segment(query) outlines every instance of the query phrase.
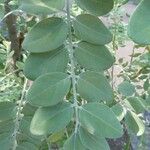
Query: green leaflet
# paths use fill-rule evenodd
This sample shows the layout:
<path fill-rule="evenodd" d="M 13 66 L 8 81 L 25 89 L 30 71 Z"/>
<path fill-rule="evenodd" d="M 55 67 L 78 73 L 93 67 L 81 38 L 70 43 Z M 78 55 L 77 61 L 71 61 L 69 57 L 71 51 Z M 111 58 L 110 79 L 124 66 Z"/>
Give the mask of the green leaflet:
<path fill-rule="evenodd" d="M 147 79 L 144 83 L 143 87 L 145 91 L 148 91 L 150 86 L 150 79 Z M 150 62 L 149 61 L 149 63 L 150 63 Z"/>
<path fill-rule="evenodd" d="M 11 136 L 13 136 L 9 133 L 2 133 L 4 134 L 0 134 L 0 148 L 3 150 L 7 150 L 11 149 L 12 145 L 12 141 L 13 143 L 12 138 Z"/>
<path fill-rule="evenodd" d="M 122 107 L 124 106 L 122 106 L 118 103 L 116 104 L 115 105 L 111 107 L 111 109 L 115 114 L 118 120 L 121 121 L 123 121 L 121 120 L 125 117 L 126 113 L 126 110 Z"/>
<path fill-rule="evenodd" d="M 47 18 L 41 21 L 34 26 L 29 32 L 25 38 L 24 42 L 23 43 L 23 48 L 28 51 L 34 53 L 38 53 L 47 52 L 58 48 L 63 44 L 66 39 L 68 30 L 67 28 L 67 24 L 64 22 L 62 18 L 54 17 L 50 17 L 52 18 Z"/>
<path fill-rule="evenodd" d="M 38 77 L 44 74 L 54 72 L 65 72 L 69 59 L 68 61 L 68 55 L 66 49 L 58 49 L 60 50 L 56 50 L 45 53 L 31 53 L 28 57 L 25 63 L 24 72 L 25 76 L 30 79 L 33 80 L 34 80 Z"/>
<path fill-rule="evenodd" d="M 87 149 L 82 143 L 78 133 L 77 134 L 73 133 L 75 134 L 72 134 L 70 138 L 66 140 L 65 144 L 64 145 L 63 150 L 87 150 Z"/>
<path fill-rule="evenodd" d="M 110 149 L 107 142 L 106 142 L 105 138 L 99 137 L 101 136 L 96 136 L 89 133 L 89 132 L 82 128 L 80 128 L 79 131 L 79 135 L 82 143 L 87 149 L 92 150 L 110 150 Z"/>
<path fill-rule="evenodd" d="M 135 42 L 142 45 L 149 45 L 150 43 L 150 16 L 149 18 L 150 14 L 150 0 L 143 0 L 139 5 L 136 10 L 133 14 L 130 20 L 128 28 L 128 34 L 132 39 Z"/>
<path fill-rule="evenodd" d="M 4 7 L 0 5 L 0 22 L 2 18 L 3 16 L 4 18 Z"/>
<path fill-rule="evenodd" d="M 113 92 L 111 86 L 110 87 L 109 83 L 102 73 L 87 71 L 88 72 L 81 73 L 77 82 L 77 91 L 80 95 L 83 98 L 88 101 L 105 101 L 109 103 L 113 101 Z"/>
<path fill-rule="evenodd" d="M 30 112 L 26 113 L 24 109 L 23 112 L 23 113 L 25 112 L 24 116 L 20 122 L 19 131 L 20 131 L 18 137 L 18 141 L 19 145 L 18 145 L 17 149 L 25 149 L 25 148 L 26 147 L 27 147 L 26 149 L 29 150 L 30 149 L 34 149 L 36 148 L 37 150 L 37 146 L 39 148 L 41 144 L 41 138 L 43 138 L 42 136 L 38 136 L 34 135 L 30 132 L 30 127 L 31 121 L 33 117 L 33 113 L 32 115 L 33 111 L 34 111 L 35 111 L 35 108 L 33 107 L 30 107 L 31 110 L 31 108 L 34 110 Z M 29 108 L 29 105 L 28 106 L 26 109 L 27 104 L 24 108 L 27 112 L 27 108 L 28 108 Z M 29 148 L 29 147 L 33 147 L 34 148 Z M 28 109 L 28 110 L 29 112 L 30 110 Z"/>
<path fill-rule="evenodd" d="M 41 76 L 35 80 L 28 92 L 27 97 L 27 99 L 31 105 L 38 106 L 50 106 L 55 105 L 62 101 L 67 93 L 68 93 L 70 87 L 71 81 L 70 83 L 70 79 L 68 75 L 64 73 L 48 73 L 50 74 L 46 74 L 42 76 Z"/>
<path fill-rule="evenodd" d="M 65 0 L 43 0 L 45 1 L 41 0 L 19 0 L 19 9 L 21 9 L 21 10 L 26 12 L 30 14 L 39 15 L 45 15 L 60 11 L 61 10 L 64 8 L 65 4 Z"/>
<path fill-rule="evenodd" d="M 21 133 L 22 133 L 27 136 L 37 140 L 38 141 L 39 141 L 41 137 L 36 136 L 31 133 L 30 131 L 30 127 L 31 121 L 33 117 L 34 116 L 24 116 L 20 123 L 20 129 Z"/>
<path fill-rule="evenodd" d="M 135 86 L 129 82 L 128 81 L 124 81 L 119 85 L 118 86 L 118 91 L 124 96 L 132 96 L 136 91 L 135 90 Z"/>
<path fill-rule="evenodd" d="M 78 129 L 78 133 L 73 133 L 69 139 L 68 138 L 66 142 L 65 142 L 63 150 L 102 150 L 100 149 L 105 150 L 109 150 L 109 147 L 105 139 L 106 138 L 99 137 L 91 134 L 87 131 L 81 127 Z"/>
<path fill-rule="evenodd" d="M 115 60 L 114 59 L 112 55 L 109 51 L 105 46 L 95 45 L 85 42 L 80 42 L 77 46 L 75 50 L 75 56 L 79 64 L 88 69 L 94 71 L 102 71 L 110 68 L 113 64 Z"/>
<path fill-rule="evenodd" d="M 150 52 L 146 52 L 148 53 L 145 53 L 140 56 L 140 60 L 139 65 L 142 67 L 150 67 Z M 149 72 L 148 71 L 148 73 L 149 73 Z"/>
<path fill-rule="evenodd" d="M 76 1 L 79 6 L 80 7 L 84 10 L 88 11 L 88 12 L 93 14 L 97 16 L 105 15 L 106 14 L 113 8 L 114 2 L 113 0 L 93 0 L 95 1 L 91 0 L 86 1 L 88 0 L 76 0 Z"/>
<path fill-rule="evenodd" d="M 38 150 L 38 148 L 33 144 L 28 142 L 24 142 L 22 143 L 18 146 L 17 146 L 16 150 Z"/>
<path fill-rule="evenodd" d="M 141 136 L 144 132 L 145 128 L 145 125 L 144 125 L 142 120 L 133 112 L 130 112 L 128 111 L 126 116 L 125 119 L 126 124 L 129 132 L 136 134 L 137 136 Z"/>
<path fill-rule="evenodd" d="M 3 101 L 5 102 L 0 102 L 0 122 L 5 121 L 10 119 L 14 119 L 16 115 L 16 107 L 15 103 L 7 101 Z"/>
<path fill-rule="evenodd" d="M 121 137 L 121 136 L 123 133 L 121 124 L 120 124 L 112 110 L 107 106 L 103 104 L 98 103 L 94 102 L 96 103 L 90 103 L 83 105 L 81 109 L 79 111 L 79 119 L 82 127 L 86 128 L 90 133 L 98 136 L 110 138 L 116 138 Z"/>
<path fill-rule="evenodd" d="M 64 137 L 64 133 L 65 133 L 64 129 L 62 130 L 52 134 L 49 136 L 49 141 L 50 139 L 51 143 L 55 143 L 58 142 L 58 141 L 63 139 Z M 67 128 L 66 127 L 66 129 L 67 129 Z"/>
<path fill-rule="evenodd" d="M 89 14 L 82 14 L 78 16 L 77 16 L 73 23 L 75 32 L 75 35 L 80 39 L 84 41 L 88 41 L 87 42 L 99 45 L 104 45 L 111 42 L 112 38 L 112 34 L 111 33 L 105 26 L 99 18 Z"/>
<path fill-rule="evenodd" d="M 77 134 L 73 133 L 69 139 L 65 142 L 63 150 L 102 150 L 100 149 L 105 150 L 109 150 L 109 147 L 105 139 L 106 138 L 99 137 L 91 134 L 87 131 L 81 127 L 79 127 L 78 132 Z"/>
<path fill-rule="evenodd" d="M 33 116 L 37 108 L 37 107 L 32 106 L 28 103 L 27 102 L 22 111 L 22 113 L 26 116 Z"/>
<path fill-rule="evenodd" d="M 31 133 L 35 134 L 36 135 L 45 135 L 50 133 L 54 133 L 59 131 L 63 129 L 68 125 L 71 120 L 73 116 L 73 108 L 70 103 L 63 103 L 50 107 L 46 107 L 40 108 L 36 111 L 34 116 L 31 122 L 31 126 L 30 127 Z"/>
<path fill-rule="evenodd" d="M 4 121 L 0 122 L 0 134 L 4 133 L 8 133 L 8 131 L 11 135 L 13 133 L 14 129 L 14 125 L 13 120 L 8 120 L 10 121 Z"/>
<path fill-rule="evenodd" d="M 145 111 L 146 107 L 144 103 L 144 100 L 140 98 L 136 97 L 131 97 L 126 100 L 128 103 L 127 104 L 129 108 L 130 108 L 137 113 L 137 114 L 142 113 Z"/>

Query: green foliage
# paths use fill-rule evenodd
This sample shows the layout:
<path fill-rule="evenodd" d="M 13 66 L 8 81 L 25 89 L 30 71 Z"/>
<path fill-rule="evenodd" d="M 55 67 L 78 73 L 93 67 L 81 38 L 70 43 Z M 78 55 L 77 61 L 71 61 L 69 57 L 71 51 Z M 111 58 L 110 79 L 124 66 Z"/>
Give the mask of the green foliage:
<path fill-rule="evenodd" d="M 28 99 L 29 103 L 35 106 L 50 106 L 55 105 L 62 101 L 67 93 L 69 92 L 70 84 L 70 79 L 68 75 L 64 73 L 49 73 L 51 74 L 46 74 L 37 78 L 33 84 L 28 92 L 27 97 L 27 101 Z"/>
<path fill-rule="evenodd" d="M 112 38 L 112 34 L 110 32 L 105 26 L 99 18 L 89 14 L 83 14 L 78 16 L 77 16 L 73 24 L 74 24 L 75 35 L 80 39 L 84 41 L 98 45 L 103 45 L 108 43 L 111 42 Z"/>
<path fill-rule="evenodd" d="M 118 87 L 118 91 L 124 96 L 132 96 L 135 92 L 135 86 L 130 83 L 127 81 L 123 81 Z"/>
<path fill-rule="evenodd" d="M 140 98 L 135 97 L 131 97 L 126 100 L 130 103 L 128 103 L 128 107 L 138 114 L 141 113 L 143 113 L 144 112 L 146 107 L 145 104 L 144 100 L 143 100 Z"/>
<path fill-rule="evenodd" d="M 118 120 L 121 121 L 122 121 L 126 114 L 126 109 L 118 103 L 114 105 L 111 107 L 111 109 L 117 117 Z"/>
<path fill-rule="evenodd" d="M 87 72 L 80 74 L 79 78 L 77 82 L 77 90 L 81 97 L 90 102 L 95 101 L 99 102 L 103 101 L 110 102 L 113 100 L 113 92 L 110 86 L 108 81 L 107 80 L 104 76 L 103 74 L 97 72 L 93 72 L 87 71 Z"/>
<path fill-rule="evenodd" d="M 78 63 L 82 66 L 92 71 L 102 71 L 110 68 L 114 62 L 115 61 L 112 55 L 107 48 L 107 47 L 99 45 L 95 45 L 85 42 L 80 42 L 75 49 L 75 56 L 77 60 Z"/>
<path fill-rule="evenodd" d="M 60 72 L 64 72 L 66 71 L 66 67 L 69 61 L 68 59 L 68 55 L 66 49 L 61 49 L 63 48 L 45 53 L 31 53 L 28 57 L 25 63 L 24 72 L 25 76 L 31 80 L 34 80 L 40 76 L 47 73 Z M 34 67 L 34 72 L 33 72 L 32 68 L 33 69 Z"/>
<path fill-rule="evenodd" d="M 40 108 L 36 111 L 31 123 L 30 129 L 33 134 L 38 135 L 46 135 L 48 134 L 57 132 L 65 128 L 67 124 L 71 121 L 71 119 L 73 116 L 73 109 L 69 103 L 64 103 L 54 106 L 50 107 Z"/>
<path fill-rule="evenodd" d="M 138 136 L 142 135 L 144 132 L 145 127 L 141 119 L 133 112 L 128 112 L 125 118 L 125 123 L 126 121 L 127 127 L 129 132 L 133 132 L 134 133 Z"/>
<path fill-rule="evenodd" d="M 33 81 L 33 82 L 25 80 L 22 93 L 20 98 L 20 88 L 14 89 L 19 93 L 17 98 L 4 97 L 0 104 L 0 147 L 4 150 L 8 150 L 12 147 L 13 150 L 47 150 L 54 146 L 64 150 L 110 150 L 109 146 L 107 142 L 107 138 L 120 138 L 124 133 L 124 123 L 127 128 L 129 135 L 133 134 L 140 137 L 144 132 L 145 128 L 143 121 L 142 114 L 148 107 L 150 94 L 149 79 L 149 46 L 145 48 L 146 53 L 137 56 L 133 52 L 132 59 L 138 57 L 138 62 L 131 60 L 131 64 L 126 63 L 119 61 L 123 68 L 123 73 L 118 74 L 125 80 L 119 86 L 115 87 L 112 82 L 112 88 L 109 81 L 114 78 L 110 76 L 108 69 L 112 67 L 113 72 L 115 59 L 109 49 L 111 47 L 109 43 L 112 42 L 114 52 L 117 49 L 116 38 L 117 29 L 115 27 L 110 31 L 98 17 L 107 14 L 115 4 L 115 9 L 127 1 L 120 0 L 118 1 L 108 0 L 89 0 L 88 2 L 84 0 L 75 0 L 75 4 L 70 0 L 59 0 L 44 1 L 40 0 L 36 1 L 30 0 L 25 1 L 19 0 L 18 9 L 24 11 L 23 15 L 25 22 L 24 29 L 28 31 L 25 36 L 22 46 L 24 50 L 22 53 L 27 55 L 24 70 L 25 77 Z M 132 17 L 128 28 L 128 32 L 131 38 L 136 42 L 140 44 L 148 44 L 149 36 L 148 32 L 149 28 L 148 21 L 144 15 L 149 13 L 149 1 L 143 0 L 136 10 Z M 0 66 L 7 73 L 7 67 L 5 57 L 12 57 L 14 52 L 9 52 L 10 48 L 2 42 L 0 57 Z M 72 12 L 72 6 L 83 8 L 83 11 L 79 9 L 78 13 Z M 140 88 L 136 85 L 140 78 L 143 78 L 144 82 Z M 7 76 L 1 78 L 4 88 Z M 139 17 L 142 22 L 137 22 Z M 115 19 L 114 27 L 117 23 Z M 26 89 L 30 85 L 29 91 Z M 21 72 L 18 77 L 22 76 Z M 16 62 L 18 64 L 23 62 Z M 32 25 L 27 24 L 30 22 Z M 5 89 L 1 90 L 5 92 Z"/>
<path fill-rule="evenodd" d="M 15 104 L 12 102 L 6 102 L 8 101 L 4 102 L 6 101 L 0 103 L 0 122 L 15 118 L 16 113 Z"/>
<path fill-rule="evenodd" d="M 52 18 L 47 18 L 41 21 L 34 26 L 28 34 L 25 39 L 23 43 L 23 48 L 29 51 L 30 52 L 35 53 L 39 53 L 46 52 L 59 48 L 64 42 L 67 36 L 67 26 L 65 22 L 60 18 L 54 17 L 50 17 Z M 48 42 L 48 41 L 52 41 L 53 42 Z"/>
<path fill-rule="evenodd" d="M 37 1 L 32 0 L 28 0 L 24 1 L 25 0 L 19 0 L 19 6 L 20 4 L 19 9 L 21 9 L 23 11 L 27 12 L 27 13 L 35 15 L 42 15 L 53 14 L 51 13 L 57 12 L 63 9 L 65 5 L 65 0 L 54 0 L 56 1 L 52 0 L 51 1 L 47 0 L 44 1 L 40 0 L 35 0 Z"/>
<path fill-rule="evenodd" d="M 122 128 L 116 117 L 112 111 L 109 107 L 103 104 L 95 103 L 84 104 L 83 106 L 79 112 L 79 118 L 82 126 L 88 130 L 88 132 L 94 135 L 110 138 L 116 138 L 121 136 L 122 134 Z"/>
<path fill-rule="evenodd" d="M 88 148 L 90 150 L 94 150 L 92 149 L 97 150 L 101 149 L 105 150 L 109 150 L 109 147 L 105 139 L 98 136 L 93 135 L 87 132 L 84 128 L 80 128 L 76 136 L 74 133 L 66 142 L 64 146 L 64 149 L 66 150 L 70 150 L 70 149 L 74 150 L 78 149 L 79 150 L 86 150 Z"/>
<path fill-rule="evenodd" d="M 96 1 L 89 0 L 88 2 L 85 0 L 76 0 L 76 1 L 79 6 L 80 7 L 84 10 L 86 10 L 88 12 L 98 16 L 104 15 L 108 13 L 113 7 L 114 1 L 112 0 L 106 0 L 108 1 L 102 0 L 94 0 Z"/>
<path fill-rule="evenodd" d="M 131 18 L 128 29 L 128 33 L 129 35 L 133 40 L 134 41 L 139 44 L 144 45 L 149 45 L 150 43 L 150 33 L 149 35 L 150 29 L 150 16 L 149 18 L 150 14 L 149 8 L 150 4 L 150 1 L 148 0 L 143 0 L 139 5 L 134 13 Z"/>

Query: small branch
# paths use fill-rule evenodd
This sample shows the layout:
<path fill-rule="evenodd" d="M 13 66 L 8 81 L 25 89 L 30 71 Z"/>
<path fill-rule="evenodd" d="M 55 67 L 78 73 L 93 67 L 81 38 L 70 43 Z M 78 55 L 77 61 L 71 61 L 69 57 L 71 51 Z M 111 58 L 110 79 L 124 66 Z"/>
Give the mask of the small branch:
<path fill-rule="evenodd" d="M 45 138 L 48 148 L 48 150 L 51 150 L 51 146 L 47 136 L 45 136 Z"/>
<path fill-rule="evenodd" d="M 131 59 L 130 60 L 129 67 L 129 71 L 130 71 L 132 66 L 134 53 L 135 53 L 135 45 L 132 50 Z"/>
<path fill-rule="evenodd" d="M 115 55 L 116 58 L 116 34 L 117 30 L 116 25 L 115 23 L 115 31 L 114 31 L 112 43 L 113 51 Z M 114 91 L 114 71 L 115 67 L 114 64 L 113 64 L 111 72 L 112 82 L 112 88 Z"/>
<path fill-rule="evenodd" d="M 1 84 L 5 79 L 11 75 L 12 75 L 20 70 L 18 69 L 16 70 L 15 70 L 7 74 L 5 74 L 7 75 L 3 77 L 0 81 Z"/>
<path fill-rule="evenodd" d="M 18 108 L 15 121 L 15 126 L 13 135 L 13 139 L 14 143 L 12 149 L 12 150 L 16 150 L 17 144 L 18 146 L 17 141 L 17 135 L 19 130 L 20 122 L 21 118 L 22 120 L 22 114 L 21 114 L 23 103 L 24 105 L 24 99 L 26 94 L 26 90 L 28 81 L 26 78 L 24 83 L 22 92 L 20 101 L 19 102 Z"/>
<path fill-rule="evenodd" d="M 71 26 L 72 26 L 71 22 L 70 7 L 71 1 L 69 0 L 67 0 L 67 20 L 69 32 L 69 36 L 68 38 L 69 46 L 68 44 L 69 50 L 69 56 L 71 64 L 71 76 L 73 91 L 74 102 L 75 114 L 75 119 L 76 123 L 75 128 L 75 133 L 77 133 L 78 128 L 79 124 L 78 111 L 78 102 L 77 98 L 76 83 L 76 77 L 75 70 L 74 57 L 74 53 L 72 39 L 72 35 Z"/>
<path fill-rule="evenodd" d="M 17 35 L 16 22 L 16 16 L 13 14 L 11 13 L 10 15 L 11 10 L 9 4 L 10 0 L 6 0 L 4 3 L 5 13 L 8 14 L 9 14 L 6 18 L 6 23 L 8 30 L 9 36 L 11 43 L 11 50 L 14 51 L 13 60 L 13 66 L 15 70 L 17 69 L 16 64 L 17 61 L 20 60 L 21 52 L 18 39 Z"/>

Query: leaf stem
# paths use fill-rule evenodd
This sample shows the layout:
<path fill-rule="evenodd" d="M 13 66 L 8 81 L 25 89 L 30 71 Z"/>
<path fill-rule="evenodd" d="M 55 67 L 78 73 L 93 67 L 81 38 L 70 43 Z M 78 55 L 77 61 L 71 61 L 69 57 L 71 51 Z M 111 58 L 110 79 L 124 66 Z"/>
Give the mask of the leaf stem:
<path fill-rule="evenodd" d="M 73 91 L 74 104 L 75 112 L 75 118 L 76 122 L 75 129 L 75 133 L 77 133 L 78 128 L 79 124 L 78 111 L 78 102 L 77 98 L 76 83 L 76 76 L 75 71 L 74 56 L 74 52 L 72 39 L 72 35 L 71 26 L 72 28 L 71 19 L 70 10 L 71 4 L 70 2 L 72 1 L 68 0 L 67 1 L 67 20 L 69 33 L 68 40 L 69 44 L 68 45 L 69 56 L 71 65 L 71 76 Z"/>
<path fill-rule="evenodd" d="M 135 51 L 135 45 L 132 50 L 132 52 L 129 65 L 129 71 L 131 71 L 133 60 L 134 55 Z"/>
<path fill-rule="evenodd" d="M 24 98 L 26 93 L 26 89 L 28 81 L 25 77 L 25 82 L 24 83 L 22 92 L 20 102 L 19 103 L 17 112 L 15 122 L 15 126 L 13 134 L 13 141 L 14 141 L 13 145 L 12 150 L 16 150 L 17 144 L 18 146 L 17 139 L 17 135 L 19 130 L 20 122 L 21 118 L 22 120 L 21 110 L 22 112 L 22 107 L 24 102 Z"/>

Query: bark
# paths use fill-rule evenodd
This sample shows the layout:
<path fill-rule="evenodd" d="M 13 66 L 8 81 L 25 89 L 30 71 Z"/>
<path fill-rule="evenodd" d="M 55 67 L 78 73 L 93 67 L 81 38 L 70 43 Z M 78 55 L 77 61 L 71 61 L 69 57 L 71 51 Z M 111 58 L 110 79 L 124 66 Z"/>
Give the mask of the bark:
<path fill-rule="evenodd" d="M 16 71 L 17 68 L 16 63 L 19 59 L 20 61 L 21 54 L 21 50 L 18 37 L 17 35 L 16 22 L 16 16 L 14 14 L 10 14 L 6 19 L 6 24 L 8 29 L 9 39 L 11 43 L 11 50 L 14 51 L 13 58 L 13 66 Z M 11 9 L 9 5 L 10 0 L 6 0 L 4 3 L 5 8 L 5 12 L 6 14 L 12 11 L 11 10 Z"/>

